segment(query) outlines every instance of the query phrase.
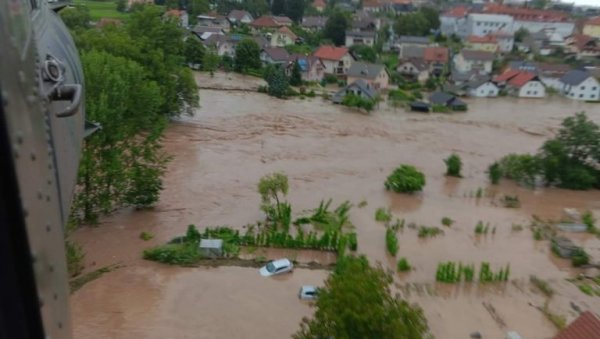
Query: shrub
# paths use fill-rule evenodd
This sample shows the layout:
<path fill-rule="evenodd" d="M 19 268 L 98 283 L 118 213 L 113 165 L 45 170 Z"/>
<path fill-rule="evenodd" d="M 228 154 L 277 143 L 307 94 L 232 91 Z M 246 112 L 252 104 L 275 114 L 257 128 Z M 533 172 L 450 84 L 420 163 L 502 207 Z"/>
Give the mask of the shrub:
<path fill-rule="evenodd" d="M 481 221 L 478 221 L 478 222 L 475 227 L 475 234 L 487 234 L 489 230 L 489 224 L 485 224 Z"/>
<path fill-rule="evenodd" d="M 369 112 L 374 108 L 376 101 L 371 99 L 363 98 L 362 96 L 353 94 L 348 94 L 344 96 L 344 97 L 341 104 L 349 107 L 353 107 L 366 110 L 368 112 Z"/>
<path fill-rule="evenodd" d="M 498 162 L 495 162 L 489 166 L 488 169 L 488 175 L 491 182 L 491 183 L 495 185 L 498 184 L 502 176 L 502 172 L 500 166 Z"/>
<path fill-rule="evenodd" d="M 429 237 L 434 237 L 438 235 L 439 234 L 443 234 L 443 231 L 437 227 L 433 227 L 421 226 L 420 225 L 418 233 L 418 237 L 422 238 Z"/>
<path fill-rule="evenodd" d="M 552 297 L 554 293 L 554 291 L 547 282 L 541 279 L 540 279 L 534 275 L 533 274 L 530 278 L 531 283 L 539 289 L 542 293 L 548 297 Z"/>
<path fill-rule="evenodd" d="M 406 272 L 411 270 L 412 269 L 410 264 L 406 258 L 405 257 L 401 257 L 403 258 L 400 258 L 397 264 L 397 270 L 400 272 Z"/>
<path fill-rule="evenodd" d="M 444 160 L 445 163 L 447 167 L 446 175 L 451 176 L 457 177 L 461 177 L 461 173 L 462 163 L 461 158 L 456 154 L 451 154 L 448 158 Z"/>
<path fill-rule="evenodd" d="M 391 221 L 392 217 L 391 213 L 390 211 L 383 208 L 378 208 L 375 213 L 375 220 L 379 222 L 387 222 Z"/>
<path fill-rule="evenodd" d="M 145 231 L 140 233 L 140 239 L 144 240 L 145 241 L 151 240 L 154 236 L 152 233 L 146 232 Z"/>
<path fill-rule="evenodd" d="M 504 195 L 501 199 L 501 201 L 504 207 L 509 208 L 519 208 L 520 206 L 520 201 L 518 196 L 517 195 L 513 196 L 508 195 Z"/>
<path fill-rule="evenodd" d="M 541 170 L 539 161 L 537 157 L 527 154 L 509 154 L 501 159 L 499 163 L 501 171 L 504 177 L 511 179 L 528 186 L 534 186 L 535 184 L 536 177 L 540 174 Z"/>
<path fill-rule="evenodd" d="M 437 104 L 433 104 L 431 110 L 432 108 L 432 112 L 437 113 L 448 113 L 452 110 L 450 108 L 444 105 Z"/>
<path fill-rule="evenodd" d="M 585 294 L 590 296 L 594 296 L 595 295 L 594 290 L 590 285 L 583 283 L 585 284 L 578 285 L 578 288 Z"/>
<path fill-rule="evenodd" d="M 79 244 L 72 242 L 68 240 L 65 240 L 65 249 L 67 261 L 67 267 L 69 276 L 72 277 L 79 275 L 82 271 L 84 267 L 83 262 L 85 254 L 82 248 Z"/>
<path fill-rule="evenodd" d="M 423 187 L 426 183 L 424 174 L 416 169 L 415 167 L 408 165 L 402 165 L 395 169 L 385 182 L 385 187 L 387 190 L 391 190 L 398 193 L 410 193 L 414 192 L 421 191 Z"/>
<path fill-rule="evenodd" d="M 396 256 L 399 247 L 398 244 L 397 238 L 395 232 L 389 228 L 387 228 L 385 238 L 386 236 L 386 247 L 389 254 L 393 256 Z"/>
<path fill-rule="evenodd" d="M 588 232 L 592 233 L 596 233 L 595 218 L 594 220 L 593 214 L 589 211 L 587 211 L 583 213 L 582 217 L 582 221 L 587 227 Z"/>
<path fill-rule="evenodd" d="M 442 225 L 449 227 L 451 227 L 455 221 L 448 217 L 443 217 L 441 221 Z"/>
<path fill-rule="evenodd" d="M 351 251 L 356 251 L 357 249 L 358 244 L 357 243 L 357 234 L 353 232 L 347 235 L 348 247 Z"/>
<path fill-rule="evenodd" d="M 169 244 L 148 249 L 143 252 L 143 258 L 146 259 L 168 264 L 185 265 L 190 265 L 198 262 L 201 258 L 197 244 L 185 242 L 181 244 Z"/>
<path fill-rule="evenodd" d="M 584 249 L 580 248 L 578 248 L 575 252 L 571 259 L 571 262 L 574 267 L 578 267 L 583 266 L 589 264 L 589 256 L 585 251 Z"/>

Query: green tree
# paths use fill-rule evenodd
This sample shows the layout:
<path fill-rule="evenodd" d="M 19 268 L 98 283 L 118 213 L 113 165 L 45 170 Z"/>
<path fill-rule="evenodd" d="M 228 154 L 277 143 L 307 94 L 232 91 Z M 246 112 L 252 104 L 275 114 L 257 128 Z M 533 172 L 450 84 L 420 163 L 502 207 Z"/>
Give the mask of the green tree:
<path fill-rule="evenodd" d="M 345 44 L 345 33 L 349 26 L 349 21 L 345 14 L 340 11 L 336 11 L 328 19 L 323 32 L 324 37 L 331 40 L 336 46 L 341 46 Z"/>
<path fill-rule="evenodd" d="M 271 9 L 271 13 L 274 15 L 285 15 L 286 0 L 273 0 L 272 2 Z"/>
<path fill-rule="evenodd" d="M 385 182 L 385 187 L 387 190 L 391 190 L 398 193 L 410 193 L 422 190 L 423 186 L 425 186 L 426 182 L 424 174 L 416 169 L 415 167 L 408 165 L 402 165 L 395 169 Z"/>
<path fill-rule="evenodd" d="M 289 85 L 288 79 L 285 73 L 281 67 L 275 66 L 276 67 L 268 68 L 265 72 L 265 79 L 268 85 L 268 94 L 280 98 L 286 95 Z"/>
<path fill-rule="evenodd" d="M 458 155 L 453 153 L 447 159 L 443 159 L 447 167 L 446 175 L 448 176 L 461 177 L 461 173 L 462 163 L 461 159 Z"/>
<path fill-rule="evenodd" d="M 380 267 L 372 268 L 365 256 L 358 257 L 348 256 L 338 262 L 334 272 L 326 281 L 315 304 L 316 310 L 312 318 L 303 320 L 299 331 L 292 337 L 296 339 L 329 338 L 345 338 L 349 339 L 370 338 L 390 339 L 394 338 L 417 339 L 424 338 L 428 331 L 427 321 L 421 309 L 417 306 L 393 296 L 390 287 L 394 279 Z"/>
<path fill-rule="evenodd" d="M 424 17 L 427 21 L 429 30 L 438 30 L 440 26 L 440 21 L 439 17 L 440 15 L 439 11 L 434 8 L 430 7 L 422 7 L 419 11 Z"/>
<path fill-rule="evenodd" d="M 305 8 L 305 1 L 303 0 L 286 0 L 285 3 L 285 14 L 296 23 L 300 23 L 304 14 Z"/>
<path fill-rule="evenodd" d="M 352 45 L 350 48 L 350 52 L 359 60 L 371 62 L 373 63 L 377 61 L 377 53 L 375 49 L 367 45 L 357 44 L 359 45 Z"/>
<path fill-rule="evenodd" d="M 61 18 L 65 24 L 69 29 L 74 31 L 77 30 L 88 29 L 90 26 L 91 17 L 90 16 L 89 9 L 85 6 L 78 5 L 71 7 L 67 7 L 60 11 Z"/>
<path fill-rule="evenodd" d="M 299 64 L 297 60 L 296 60 L 293 65 L 291 75 L 289 81 L 290 85 L 294 86 L 298 86 L 302 85 L 302 80 L 301 69 Z"/>
<path fill-rule="evenodd" d="M 490 180 L 492 184 L 497 185 L 499 182 L 502 176 L 502 172 L 500 166 L 498 162 L 495 162 L 489 166 L 488 169 L 488 175 Z"/>
<path fill-rule="evenodd" d="M 590 164 L 595 165 L 600 163 L 600 126 L 588 119 L 583 111 L 563 120 L 561 129 L 560 129 L 556 138 L 564 147 L 570 158 L 583 164 Z"/>
<path fill-rule="evenodd" d="M 249 38 L 246 38 L 241 41 L 237 45 L 235 54 L 235 58 L 234 62 L 236 71 L 240 72 L 244 72 L 251 69 L 261 69 L 260 52 L 260 47 L 254 40 Z"/>
<path fill-rule="evenodd" d="M 245 10 L 247 11 L 255 17 L 259 17 L 269 12 L 269 5 L 266 0 L 246 0 L 244 3 Z"/>
<path fill-rule="evenodd" d="M 523 42 L 526 37 L 530 35 L 530 32 L 526 29 L 522 27 L 515 32 L 515 42 Z"/>
<path fill-rule="evenodd" d="M 219 65 L 220 59 L 218 55 L 213 51 L 208 51 L 208 52 L 204 54 L 203 63 L 203 70 L 209 72 L 212 78 L 213 75 L 214 77 L 214 73 L 217 69 Z"/>
<path fill-rule="evenodd" d="M 288 179 L 285 174 L 276 172 L 269 175 L 266 175 L 261 178 L 258 184 L 258 191 L 261 197 L 261 210 L 263 210 L 269 219 L 276 222 L 281 221 L 287 204 L 282 199 L 287 195 L 289 188 Z"/>
<path fill-rule="evenodd" d="M 394 27 L 395 32 L 399 35 L 414 35 L 423 36 L 428 35 L 432 27 L 430 22 L 422 11 L 412 13 L 400 15 L 395 22 Z"/>
<path fill-rule="evenodd" d="M 210 10 L 210 4 L 208 0 L 187 0 L 185 3 L 185 7 L 189 15 L 190 20 L 190 24 L 195 24 L 197 20 L 197 16 L 201 14 L 208 13 Z"/>
<path fill-rule="evenodd" d="M 205 49 L 203 45 L 195 37 L 191 36 L 185 40 L 184 51 L 185 59 L 186 63 L 191 64 L 202 64 L 204 57 L 205 53 Z"/>
<path fill-rule="evenodd" d="M 117 0 L 116 3 L 116 10 L 120 12 L 125 12 L 127 8 L 127 4 L 126 0 Z"/>

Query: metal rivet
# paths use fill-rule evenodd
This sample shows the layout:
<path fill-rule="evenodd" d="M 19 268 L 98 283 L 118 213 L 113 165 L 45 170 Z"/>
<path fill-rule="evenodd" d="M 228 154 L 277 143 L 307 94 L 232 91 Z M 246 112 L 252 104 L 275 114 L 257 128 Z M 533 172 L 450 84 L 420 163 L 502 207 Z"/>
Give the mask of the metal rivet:
<path fill-rule="evenodd" d="M 36 160 L 36 156 L 35 152 L 32 152 L 30 155 L 31 160 L 34 161 Z"/>
<path fill-rule="evenodd" d="M 58 299 L 58 295 L 59 294 L 55 293 L 53 295 L 54 300 L 57 300 Z"/>
<path fill-rule="evenodd" d="M 43 195 L 42 192 L 38 191 L 37 196 L 39 200 L 42 200 L 43 199 Z"/>
<path fill-rule="evenodd" d="M 48 225 L 46 225 L 46 231 L 49 232 L 51 231 L 51 227 L 48 223 Z"/>
<path fill-rule="evenodd" d="M 58 328 L 61 329 L 62 329 L 62 322 L 58 322 Z"/>
<path fill-rule="evenodd" d="M 47 195 L 46 197 L 46 201 L 49 202 L 51 199 L 50 195 Z"/>
<path fill-rule="evenodd" d="M 50 265 L 49 268 L 49 272 L 52 272 L 50 273 L 54 272 L 54 268 L 53 265 Z"/>

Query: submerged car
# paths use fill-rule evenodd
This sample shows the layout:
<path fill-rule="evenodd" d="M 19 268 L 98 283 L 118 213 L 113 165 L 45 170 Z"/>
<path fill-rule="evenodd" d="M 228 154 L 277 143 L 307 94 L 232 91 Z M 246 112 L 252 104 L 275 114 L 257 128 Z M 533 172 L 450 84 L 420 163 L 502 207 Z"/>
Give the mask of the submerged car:
<path fill-rule="evenodd" d="M 293 268 L 292 262 L 286 258 L 271 261 L 261 268 L 259 271 L 261 275 L 266 277 L 284 273 L 291 272 Z"/>
<path fill-rule="evenodd" d="M 306 285 L 302 286 L 298 293 L 298 295 L 299 299 L 304 300 L 313 300 L 317 298 L 318 294 L 318 290 L 315 286 L 309 285 Z"/>

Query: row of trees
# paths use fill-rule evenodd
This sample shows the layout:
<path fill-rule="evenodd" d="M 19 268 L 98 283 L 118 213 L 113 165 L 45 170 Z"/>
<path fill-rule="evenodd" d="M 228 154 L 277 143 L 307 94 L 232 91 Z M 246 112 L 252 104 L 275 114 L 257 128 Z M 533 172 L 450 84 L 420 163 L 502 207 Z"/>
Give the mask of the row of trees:
<path fill-rule="evenodd" d="M 297 23 L 301 22 L 303 17 L 306 5 L 305 0 L 273 0 L 271 7 L 271 13 L 274 15 L 283 15 L 288 17 Z"/>
<path fill-rule="evenodd" d="M 409 35 L 426 36 L 440 27 L 439 12 L 433 8 L 423 7 L 416 12 L 400 15 L 394 24 L 394 30 L 399 35 Z"/>
<path fill-rule="evenodd" d="M 192 73 L 184 64 L 184 33 L 175 20 L 162 19 L 162 9 L 155 6 L 137 6 L 126 24 L 106 26 L 102 29 L 89 29 L 89 13 L 83 7 L 67 8 L 61 12 L 61 16 L 72 32 L 80 54 L 86 81 L 86 114 L 88 120 L 99 123 L 103 128 L 85 139 L 72 215 L 82 222 L 95 222 L 100 215 L 124 206 L 144 207 L 153 205 L 158 200 L 162 184 L 161 178 L 169 157 L 162 151 L 160 140 L 169 118 L 185 112 L 190 113 L 198 104 L 198 91 Z"/>

